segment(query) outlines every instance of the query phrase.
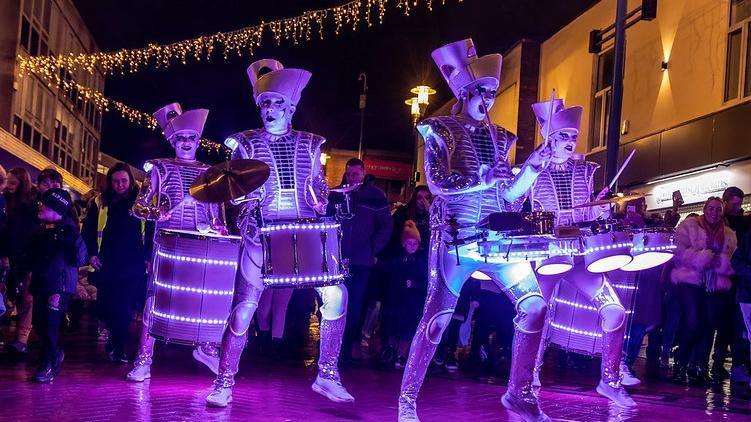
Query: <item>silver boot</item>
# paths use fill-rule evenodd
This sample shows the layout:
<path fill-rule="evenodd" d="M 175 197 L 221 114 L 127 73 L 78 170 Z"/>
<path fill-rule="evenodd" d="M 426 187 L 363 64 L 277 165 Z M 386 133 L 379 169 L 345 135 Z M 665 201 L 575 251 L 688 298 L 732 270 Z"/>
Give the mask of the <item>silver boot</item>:
<path fill-rule="evenodd" d="M 318 375 L 311 387 L 313 391 L 326 397 L 330 400 L 335 402 L 342 403 L 353 402 L 354 398 L 346 389 L 342 384 L 338 369 L 338 362 L 346 320 L 346 316 L 344 315 L 334 320 L 330 320 L 322 318 L 320 325 L 320 348 L 318 365 L 319 369 Z"/>
<path fill-rule="evenodd" d="M 527 333 L 516 328 L 513 340 L 511 366 L 507 393 L 502 396 L 502 403 L 505 408 L 516 413 L 526 422 L 546 422 L 551 420 L 541 411 L 536 397 L 532 389 L 532 381 L 536 358 L 542 335 L 542 330 L 535 333 Z"/>

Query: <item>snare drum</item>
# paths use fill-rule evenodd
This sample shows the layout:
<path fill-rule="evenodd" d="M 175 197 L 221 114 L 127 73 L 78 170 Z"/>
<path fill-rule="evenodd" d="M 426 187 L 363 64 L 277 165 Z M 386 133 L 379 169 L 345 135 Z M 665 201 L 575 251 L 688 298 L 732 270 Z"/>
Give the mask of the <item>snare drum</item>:
<path fill-rule="evenodd" d="M 165 341 L 185 344 L 220 343 L 226 322 L 231 310 L 236 270 L 240 247 L 240 236 L 223 236 L 184 231 L 163 229 L 158 232 L 155 238 L 155 249 L 153 257 L 153 284 L 154 298 L 151 310 L 150 334 Z"/>
<path fill-rule="evenodd" d="M 333 219 L 299 219 L 287 221 L 278 221 L 261 228 L 261 239 L 263 254 L 262 279 L 266 287 L 292 287 L 297 288 L 318 287 L 341 284 L 347 274 L 347 266 L 342 258 L 341 243 L 341 225 Z"/>

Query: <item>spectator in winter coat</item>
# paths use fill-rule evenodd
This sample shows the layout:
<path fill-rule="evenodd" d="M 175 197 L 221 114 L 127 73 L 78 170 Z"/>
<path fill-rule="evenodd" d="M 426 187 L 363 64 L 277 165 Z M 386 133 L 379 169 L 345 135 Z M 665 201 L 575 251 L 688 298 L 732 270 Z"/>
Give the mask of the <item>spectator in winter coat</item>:
<path fill-rule="evenodd" d="M 51 188 L 42 195 L 40 209 L 38 216 L 42 223 L 32 235 L 22 261 L 22 270 L 31 274 L 31 293 L 34 301 L 33 312 L 33 324 L 35 331 L 42 341 L 41 361 L 34 378 L 38 382 L 50 382 L 59 373 L 64 355 L 59 343 L 60 328 L 70 297 L 75 294 L 78 282 L 78 268 L 86 263 L 86 249 L 77 226 L 72 224 L 65 217 L 70 215 L 72 200 L 68 192 L 59 188 Z"/>

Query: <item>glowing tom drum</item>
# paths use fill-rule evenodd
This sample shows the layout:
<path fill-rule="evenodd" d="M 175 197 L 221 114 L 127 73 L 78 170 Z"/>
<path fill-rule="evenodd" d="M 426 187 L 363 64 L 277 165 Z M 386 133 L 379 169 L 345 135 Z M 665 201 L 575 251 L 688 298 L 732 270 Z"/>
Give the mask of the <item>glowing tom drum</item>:
<path fill-rule="evenodd" d="M 674 240 L 675 230 L 671 228 L 648 228 L 633 231 L 633 246 L 631 250 L 634 260 L 620 269 L 626 271 L 639 271 L 655 267 L 663 264 L 669 261 L 673 257 L 676 246 Z"/>

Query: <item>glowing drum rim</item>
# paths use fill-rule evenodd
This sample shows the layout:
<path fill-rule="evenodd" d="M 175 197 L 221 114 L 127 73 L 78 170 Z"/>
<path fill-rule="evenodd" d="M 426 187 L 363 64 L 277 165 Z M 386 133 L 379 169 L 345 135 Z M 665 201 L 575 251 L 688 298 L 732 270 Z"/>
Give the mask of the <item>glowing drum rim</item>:
<path fill-rule="evenodd" d="M 632 245 L 630 233 L 624 230 L 618 228 L 614 228 L 609 231 L 601 233 L 591 233 L 585 234 L 581 237 L 584 250 L 584 258 L 586 267 L 589 272 L 596 273 L 603 273 L 616 270 L 630 263 L 633 259 L 630 253 Z"/>
<path fill-rule="evenodd" d="M 166 342 L 191 345 L 220 342 L 227 319 L 231 311 L 235 277 L 241 242 L 241 238 L 237 236 L 224 236 L 187 231 L 162 229 L 155 235 L 151 281 L 153 296 L 149 326 L 149 333 L 156 338 Z"/>
<path fill-rule="evenodd" d="M 639 271 L 656 267 L 665 264 L 673 258 L 675 249 L 675 228 L 652 228 L 632 230 L 633 242 L 631 253 L 633 257 L 633 261 L 619 269 L 625 271 Z"/>
<path fill-rule="evenodd" d="M 342 232 L 340 223 L 330 218 L 313 219 L 278 220 L 260 229 L 263 254 L 262 275 L 263 284 L 267 287 L 278 288 L 286 287 L 299 288 L 319 287 L 342 284 L 348 273 L 348 265 L 342 257 L 341 242 Z"/>
<path fill-rule="evenodd" d="M 503 264 L 504 263 L 544 261 L 556 256 L 573 256 L 581 253 L 579 237 L 569 238 L 558 238 L 551 235 L 533 235 L 513 236 L 499 235 L 492 236 L 485 240 L 475 242 L 460 249 L 460 256 L 478 261 Z M 454 253 L 449 249 L 449 253 Z"/>

